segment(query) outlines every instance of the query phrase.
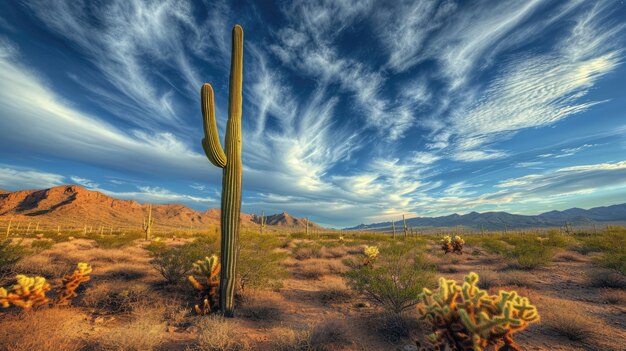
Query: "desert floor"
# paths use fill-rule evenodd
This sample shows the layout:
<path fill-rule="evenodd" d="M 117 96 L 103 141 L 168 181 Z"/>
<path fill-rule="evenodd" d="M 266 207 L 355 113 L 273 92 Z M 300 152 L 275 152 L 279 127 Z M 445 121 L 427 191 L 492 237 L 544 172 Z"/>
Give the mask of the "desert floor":
<path fill-rule="evenodd" d="M 186 281 L 169 286 L 150 261 L 145 241 L 138 239 L 118 248 L 99 247 L 95 240 L 84 239 L 56 242 L 50 247 L 31 252 L 12 268 L 12 272 L 46 277 L 52 283 L 57 282 L 79 262 L 88 262 L 93 266 L 92 279 L 80 287 L 71 307 L 46 307 L 28 311 L 12 308 L 0 312 L 0 349 L 9 350 L 411 350 L 410 346 L 429 332 L 424 322 L 418 321 L 415 308 L 396 318 L 380 306 L 348 288 L 342 273 L 346 271 L 345 259 L 360 257 L 368 240 L 348 239 L 309 239 L 284 235 L 281 242 L 273 251 L 284 254 L 279 263 L 286 272 L 280 287 L 272 286 L 245 289 L 238 299 L 236 317 L 225 319 L 216 315 L 198 316 L 192 309 L 198 301 Z M 494 293 L 501 289 L 514 290 L 530 298 L 539 310 L 541 321 L 516 334 L 515 339 L 524 350 L 626 350 L 626 294 L 623 274 L 596 266 L 594 258 L 602 253 L 583 253 L 568 247 L 556 250 L 547 264 L 530 270 L 518 269 L 507 259 L 468 240 L 463 255 L 441 254 L 436 237 L 420 240 L 427 261 L 436 265 L 436 275 L 461 280 L 470 270 L 479 273 L 482 287 Z M 168 245 L 180 245 L 193 239 L 162 239 Z M 1 280 L 2 286 L 10 286 L 12 275 L 7 275 Z M 38 239 L 26 238 L 19 243 L 27 247 Z"/>

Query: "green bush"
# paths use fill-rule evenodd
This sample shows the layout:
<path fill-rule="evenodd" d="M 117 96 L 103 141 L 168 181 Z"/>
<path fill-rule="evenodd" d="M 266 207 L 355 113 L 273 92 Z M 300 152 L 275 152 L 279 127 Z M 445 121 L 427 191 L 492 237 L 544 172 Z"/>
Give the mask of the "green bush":
<path fill-rule="evenodd" d="M 434 266 L 425 262 L 420 254 L 411 249 L 407 249 L 407 246 L 391 245 L 382 249 L 375 263 L 365 266 L 362 259 L 344 261 L 351 269 L 343 275 L 348 280 L 348 286 L 357 292 L 362 293 L 375 302 L 386 308 L 391 312 L 399 314 L 415 306 L 418 302 L 418 295 L 424 287 L 429 287 L 435 284 Z"/>
<path fill-rule="evenodd" d="M 135 240 L 141 238 L 141 234 L 129 234 L 123 235 L 103 235 L 101 236 L 97 235 L 92 238 L 96 243 L 98 247 L 107 249 L 111 249 L 124 247 L 130 245 Z"/>
<path fill-rule="evenodd" d="M 192 269 L 192 264 L 203 257 L 197 248 L 190 244 L 187 244 L 179 246 L 169 247 L 162 242 L 151 242 L 146 248 L 149 252 L 151 258 L 150 262 L 166 280 L 170 284 L 175 284 L 181 282 Z M 207 256 L 211 254 L 207 252 L 203 254 Z"/>
<path fill-rule="evenodd" d="M 37 252 L 49 249 L 54 245 L 54 240 L 43 239 L 41 240 L 36 240 L 32 241 L 31 246 L 32 249 L 36 252 Z"/>
<path fill-rule="evenodd" d="M 12 239 L 8 239 L 0 241 L 0 278 L 1 278 L 11 273 L 11 269 L 25 254 L 24 247 L 18 244 L 12 244 Z"/>
<path fill-rule="evenodd" d="M 253 288 L 270 287 L 274 289 L 278 288 L 282 286 L 282 279 L 286 276 L 286 272 L 280 262 L 287 255 L 274 250 L 281 245 L 281 240 L 273 236 L 259 235 L 251 233 L 242 233 L 239 243 L 239 257 L 237 271 L 237 280 L 241 291 L 249 287 Z"/>

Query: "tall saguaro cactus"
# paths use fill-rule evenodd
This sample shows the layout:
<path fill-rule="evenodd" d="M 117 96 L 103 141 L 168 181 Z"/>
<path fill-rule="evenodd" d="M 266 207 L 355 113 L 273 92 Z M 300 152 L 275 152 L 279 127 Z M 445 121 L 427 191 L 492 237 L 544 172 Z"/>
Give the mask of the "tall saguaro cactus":
<path fill-rule="evenodd" d="M 405 216 L 403 213 L 403 225 L 404 235 L 404 239 L 408 238 L 407 237 L 407 232 L 408 228 L 406 222 Z"/>
<path fill-rule="evenodd" d="M 145 240 L 147 241 L 151 239 L 151 231 L 153 223 L 152 212 L 152 206 L 150 203 L 149 207 L 147 220 L 144 216 L 142 228 L 145 233 Z M 102 234 L 102 228 L 101 226 L 100 234 Z"/>
<path fill-rule="evenodd" d="M 202 141 L 202 145 L 210 162 L 223 169 L 221 208 L 221 247 L 220 306 L 222 313 L 226 316 L 234 316 L 234 298 L 240 223 L 242 166 L 241 155 L 242 138 L 241 133 L 242 102 L 243 50 L 243 28 L 239 25 L 235 25 L 232 31 L 232 43 L 228 118 L 225 141 L 225 151 L 223 151 L 219 140 L 216 123 L 213 90 L 210 84 L 205 83 L 201 89 L 201 100 L 205 137 Z"/>
<path fill-rule="evenodd" d="M 264 215 L 264 211 L 262 211 L 262 213 L 260 223 L 260 234 L 263 235 L 264 230 L 266 226 L 265 216 Z"/>

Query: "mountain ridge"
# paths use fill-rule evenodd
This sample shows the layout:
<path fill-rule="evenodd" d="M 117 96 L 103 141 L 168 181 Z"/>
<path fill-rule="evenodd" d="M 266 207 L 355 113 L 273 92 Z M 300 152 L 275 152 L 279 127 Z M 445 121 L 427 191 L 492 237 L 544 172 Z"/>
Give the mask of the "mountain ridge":
<path fill-rule="evenodd" d="M 53 223 L 67 223 L 75 225 L 99 224 L 140 226 L 147 211 L 149 204 L 141 204 L 134 200 L 126 200 L 118 199 L 94 190 L 90 190 L 78 185 L 68 184 L 45 189 L 23 190 L 0 192 L 0 218 L 13 217 L 15 221 L 24 220 L 29 220 Z M 221 209 L 212 208 L 202 212 L 191 209 L 183 205 L 175 204 L 152 204 L 153 216 L 155 220 L 155 225 L 167 227 L 196 227 L 204 225 L 219 225 Z M 267 216 L 266 224 L 274 228 L 285 227 L 304 227 L 305 220 L 294 217 L 284 212 Z M 241 223 L 244 228 L 258 227 L 260 223 L 260 216 L 252 214 L 241 213 Z M 324 229 L 319 225 L 309 222 L 311 228 Z"/>
<path fill-rule="evenodd" d="M 437 228 L 461 226 L 476 229 L 494 230 L 511 229 L 519 229 L 541 227 L 553 227 L 562 226 L 567 222 L 573 225 L 592 225 L 596 223 L 611 223 L 626 222 L 626 203 L 595 207 L 587 210 L 575 207 L 561 211 L 554 210 L 535 215 L 522 215 L 499 211 L 494 211 L 479 213 L 474 211 L 461 215 L 457 213 L 445 216 L 431 217 L 416 217 L 406 219 L 407 226 Z M 344 228 L 344 230 L 390 230 L 392 221 L 367 224 L 362 224 L 352 227 Z M 402 227 L 402 219 L 396 222 L 396 230 Z"/>

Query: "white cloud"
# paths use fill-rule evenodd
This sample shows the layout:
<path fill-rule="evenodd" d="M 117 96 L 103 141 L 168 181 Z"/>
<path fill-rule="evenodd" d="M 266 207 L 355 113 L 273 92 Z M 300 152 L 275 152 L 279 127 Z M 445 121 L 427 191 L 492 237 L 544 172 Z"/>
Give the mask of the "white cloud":
<path fill-rule="evenodd" d="M 0 167 L 0 187 L 4 190 L 40 189 L 53 187 L 63 184 L 65 179 L 62 175 L 25 168 L 7 167 Z"/>
<path fill-rule="evenodd" d="M 95 189 L 99 188 L 100 185 L 92 180 L 76 176 L 72 176 L 71 175 L 70 180 L 75 183 L 89 189 Z"/>

